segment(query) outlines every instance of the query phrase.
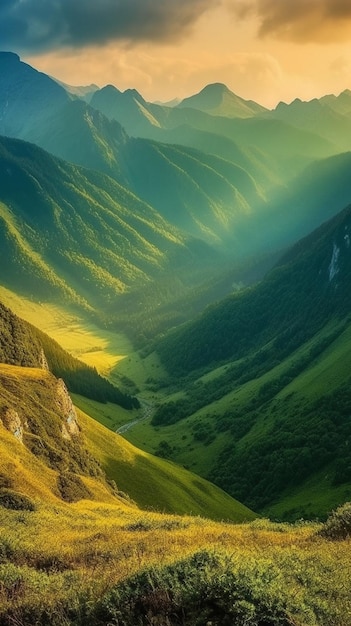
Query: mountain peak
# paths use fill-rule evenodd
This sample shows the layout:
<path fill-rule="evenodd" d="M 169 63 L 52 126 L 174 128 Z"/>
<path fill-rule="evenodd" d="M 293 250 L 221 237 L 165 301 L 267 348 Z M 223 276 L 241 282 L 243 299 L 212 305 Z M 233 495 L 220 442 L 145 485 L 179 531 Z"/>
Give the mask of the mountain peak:
<path fill-rule="evenodd" d="M 198 93 L 183 100 L 178 106 L 181 108 L 188 107 L 198 109 L 213 115 L 219 116 L 245 118 L 252 117 L 265 109 L 256 103 L 245 100 L 234 93 L 223 83 L 217 82 L 206 86 Z"/>
<path fill-rule="evenodd" d="M 202 89 L 200 93 L 209 92 L 222 94 L 220 93 L 234 93 L 229 90 L 229 89 L 224 83 L 216 82 L 215 83 L 211 83 L 207 85 Z"/>
<path fill-rule="evenodd" d="M 135 89 L 130 88 L 130 89 L 125 90 L 124 93 L 125 96 L 128 96 L 139 102 L 144 103 L 145 103 L 145 101 L 141 94 Z"/>
<path fill-rule="evenodd" d="M 101 93 L 108 94 L 120 94 L 122 93 L 118 88 L 111 84 L 107 84 L 99 90 Z"/>
<path fill-rule="evenodd" d="M 16 53 L 4 51 L 0 51 L 0 61 L 11 62 L 20 62 L 20 58 Z"/>
<path fill-rule="evenodd" d="M 180 104 L 182 106 L 191 106 L 202 104 L 203 108 L 211 109 L 221 103 L 224 97 L 233 97 L 234 99 L 238 98 L 234 93 L 230 91 L 226 85 L 222 83 L 217 82 L 206 85 L 201 91 L 194 95 L 184 99 Z"/>

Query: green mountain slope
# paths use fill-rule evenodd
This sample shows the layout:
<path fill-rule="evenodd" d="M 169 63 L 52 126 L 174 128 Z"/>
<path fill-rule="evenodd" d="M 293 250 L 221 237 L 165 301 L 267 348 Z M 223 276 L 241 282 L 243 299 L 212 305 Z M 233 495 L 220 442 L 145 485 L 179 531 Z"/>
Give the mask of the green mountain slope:
<path fill-rule="evenodd" d="M 347 152 L 324 159 L 318 160 L 307 167 L 296 177 L 291 181 L 288 187 L 275 192 L 271 195 L 269 209 L 264 217 L 270 222 L 271 228 L 270 238 L 272 242 L 280 241 L 282 245 L 291 244 L 315 229 L 320 223 L 329 219 L 349 204 L 351 197 L 351 184 L 349 175 L 351 162 L 351 153 Z"/>
<path fill-rule="evenodd" d="M 71 392 L 79 393 L 93 399 L 103 402 L 110 401 L 129 410 L 140 406 L 138 400 L 123 393 L 106 379 L 100 376 L 94 368 L 90 367 L 73 357 L 60 347 L 60 345 L 40 330 L 15 315 L 11 310 L 0 303 L 0 362 L 10 365 L 49 369 L 54 375 L 63 379 Z"/>
<path fill-rule="evenodd" d="M 12 499 L 12 508 L 34 506 L 41 501 L 54 504 L 60 501 L 73 502 L 81 499 L 115 503 L 121 500 L 128 503 L 126 492 L 142 507 L 173 513 L 200 515 L 210 518 L 237 521 L 255 518 L 252 512 L 210 483 L 164 460 L 155 458 L 138 450 L 82 413 L 77 414 L 62 384 L 49 372 L 32 368 L 11 366 L 0 364 L 0 408 L 1 454 L 0 469 L 1 481 L 0 494 Z M 107 482 L 106 475 L 110 481 L 115 480 L 124 493 Z"/>
<path fill-rule="evenodd" d="M 277 170 L 275 161 L 267 153 L 257 149 L 254 145 L 246 147 L 240 146 L 232 139 L 219 134 L 197 129 L 188 124 L 184 124 L 172 129 L 159 129 L 154 133 L 156 138 L 161 142 L 190 147 L 194 148 L 202 152 L 213 154 L 240 167 L 248 173 L 254 180 L 262 193 L 282 184 L 282 178 Z"/>
<path fill-rule="evenodd" d="M 206 310 L 199 320 L 173 332 L 158 345 L 158 351 L 171 376 L 191 374 L 184 394 L 159 407 L 153 418 L 153 425 L 167 429 L 159 438 L 174 437 L 174 452 L 170 457 L 185 462 L 189 457 L 185 447 L 198 445 L 193 466 L 257 510 L 267 510 L 283 496 L 285 504 L 275 509 L 281 515 L 322 515 L 345 496 L 351 480 L 351 464 L 347 441 L 351 434 L 349 416 L 349 349 L 351 304 L 348 287 L 351 270 L 350 234 L 351 212 L 348 208 L 294 247 L 259 285 L 243 291 Z M 324 477 L 305 501 L 302 494 L 297 507 L 299 489 L 304 490 L 304 483 L 322 472 Z M 193 442 L 181 444 L 180 429 L 192 435 Z M 207 467 L 195 458 L 200 454 L 207 454 Z M 324 488 L 328 488 L 328 496 L 322 497 Z M 294 492 L 295 504 L 289 502 Z"/>
<path fill-rule="evenodd" d="M 154 207 L 169 221 L 186 232 L 213 243 L 219 243 L 226 240 L 234 242 L 237 238 L 237 231 L 255 206 L 264 202 L 253 178 L 244 170 L 230 161 L 178 146 L 169 146 L 141 139 L 134 139 L 129 142 L 126 152 L 131 184 L 136 193 Z"/>
<path fill-rule="evenodd" d="M 351 303 L 346 287 L 351 267 L 351 257 L 348 253 L 349 247 L 350 209 L 346 209 L 294 247 L 273 271 L 257 286 L 233 295 L 217 305 L 210 306 L 197 321 L 175 331 L 159 345 L 159 352 L 167 366 L 173 370 L 185 372 L 220 362 L 232 357 L 239 358 L 277 338 L 282 331 L 299 342 L 297 328 L 307 336 L 336 315 L 344 315 L 348 313 Z M 206 337 L 206 351 L 201 347 L 200 337 Z"/>
<path fill-rule="evenodd" d="M 1 235 L 2 283 L 39 297 L 48 297 L 61 294 L 69 301 L 92 305 L 101 305 L 120 295 L 132 285 L 144 284 L 176 263 L 180 272 L 195 262 L 199 252 L 197 242 L 193 244 L 162 219 L 157 212 L 109 178 L 92 171 L 85 170 L 56 159 L 31 144 L 3 138 L 0 142 L 0 164 L 3 176 L 0 192 Z"/>
<path fill-rule="evenodd" d="M 1 305 L 0 400 L 1 459 L 0 464 L 0 495 L 10 508 L 35 507 L 37 501 L 53 502 L 60 499 L 69 502 L 85 499 L 112 501 L 123 496 L 107 478 L 114 480 L 142 506 L 169 512 L 186 513 L 236 521 L 253 518 L 253 514 L 216 487 L 180 468 L 139 451 L 83 414 L 77 414 L 63 381 L 57 378 L 45 367 L 33 367 L 41 361 L 45 366 L 41 341 L 44 337 Z M 62 351 L 47 337 L 43 344 L 51 361 L 64 367 Z M 93 385 L 99 382 L 97 373 L 88 382 Z M 80 375 L 89 374 L 89 368 L 82 365 Z"/>

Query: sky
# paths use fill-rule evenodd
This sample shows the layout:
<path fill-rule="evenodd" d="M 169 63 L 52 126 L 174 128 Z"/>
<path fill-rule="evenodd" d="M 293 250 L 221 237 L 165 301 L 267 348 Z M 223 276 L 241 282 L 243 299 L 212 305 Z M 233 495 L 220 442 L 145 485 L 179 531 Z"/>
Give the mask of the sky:
<path fill-rule="evenodd" d="M 0 0 L 0 49 L 18 53 L 23 61 L 69 85 L 112 84 L 122 90 L 135 87 L 148 101 L 167 101 L 192 95 L 209 83 L 222 82 L 240 97 L 253 100 L 271 108 L 281 101 L 289 102 L 297 97 L 307 100 L 330 93 L 338 94 L 351 86 L 351 0 Z"/>

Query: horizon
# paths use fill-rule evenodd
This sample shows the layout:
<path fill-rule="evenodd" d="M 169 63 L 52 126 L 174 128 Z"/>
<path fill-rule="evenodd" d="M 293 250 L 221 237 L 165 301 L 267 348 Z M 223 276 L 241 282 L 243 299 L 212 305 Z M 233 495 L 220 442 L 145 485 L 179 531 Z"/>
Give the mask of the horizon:
<path fill-rule="evenodd" d="M 224 83 L 231 91 L 246 100 L 252 100 L 272 109 L 281 101 L 290 102 L 296 98 L 306 101 L 328 94 L 338 94 L 351 87 L 351 6 L 342 0 L 311 0 L 307 3 L 299 0 L 292 6 L 284 0 L 222 0 L 213 7 L 209 0 L 136 0 L 108 0 L 97 7 L 91 0 L 72 3 L 67 0 L 47 1 L 45 7 L 37 0 L 27 0 L 26 5 L 16 0 L 0 8 L 0 36 L 5 48 L 18 54 L 23 61 L 60 81 L 72 86 L 112 84 L 122 91 L 129 88 L 136 88 L 146 100 L 167 102 L 197 93 L 205 86 L 217 82 Z"/>
<path fill-rule="evenodd" d="M 35 65 L 24 59 L 22 55 L 15 51 L 11 50 L 0 50 L 0 54 L 13 54 L 19 57 L 20 61 L 29 65 L 34 69 L 38 71 L 46 74 L 64 87 L 76 89 L 83 88 L 95 87 L 99 90 L 111 85 L 122 93 L 126 91 L 135 89 L 146 101 L 157 104 L 166 105 L 176 101 L 180 102 L 185 99 L 197 95 L 210 86 L 220 85 L 228 89 L 234 95 L 247 101 L 252 101 L 265 107 L 269 110 L 274 110 L 278 105 L 283 103 L 288 105 L 296 101 L 307 102 L 327 96 L 333 96 L 338 97 L 342 94 L 350 91 L 350 87 L 346 87 L 340 91 L 326 92 L 319 95 L 304 99 L 296 95 L 290 100 L 277 100 L 273 106 L 269 106 L 263 105 L 260 101 L 245 97 L 239 93 L 234 91 L 225 83 L 221 81 L 213 81 L 205 84 L 196 91 L 185 94 L 183 98 L 175 96 L 174 98 L 149 100 L 145 97 L 143 93 L 137 89 L 132 84 L 122 89 L 117 85 L 112 83 L 98 84 L 93 82 L 91 83 L 69 83 L 63 80 L 59 77 L 45 72 Z"/>

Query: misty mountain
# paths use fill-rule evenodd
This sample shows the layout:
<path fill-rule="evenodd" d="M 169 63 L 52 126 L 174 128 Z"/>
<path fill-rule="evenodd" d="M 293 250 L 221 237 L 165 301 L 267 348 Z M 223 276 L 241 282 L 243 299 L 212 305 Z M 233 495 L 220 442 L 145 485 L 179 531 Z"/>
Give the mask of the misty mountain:
<path fill-rule="evenodd" d="M 184 372 L 220 363 L 229 359 L 238 359 L 261 348 L 273 340 L 278 342 L 279 333 L 296 334 L 295 341 L 301 331 L 303 341 L 334 316 L 346 316 L 351 306 L 351 296 L 347 288 L 351 267 L 351 252 L 349 253 L 349 232 L 351 228 L 351 209 L 348 208 L 293 247 L 259 285 L 234 294 L 218 304 L 208 308 L 198 320 L 174 331 L 159 344 L 159 351 L 168 369 Z M 200 338 L 206 338 L 206 351 Z"/>
<path fill-rule="evenodd" d="M 40 137 L 40 129 L 43 124 L 50 123 L 50 121 L 60 109 L 64 105 L 69 101 L 70 97 L 64 88 L 58 85 L 56 81 L 21 61 L 18 55 L 8 52 L 0 52 L 0 135 L 18 137 L 35 143 Z"/>
<path fill-rule="evenodd" d="M 350 133 L 351 135 L 351 95 L 345 92 L 338 97 L 330 96 L 305 102 L 297 98 L 292 103 L 288 104 L 282 102 L 271 112 L 267 114 L 267 117 L 281 120 L 290 124 L 297 128 L 307 131 L 317 133 L 338 147 L 339 151 L 349 150 L 351 146 Z"/>
<path fill-rule="evenodd" d="M 273 193 L 270 200 L 269 210 L 265 216 L 272 226 L 271 235 L 272 241 L 280 241 L 282 245 L 288 245 L 306 235 L 323 222 L 329 219 L 349 204 L 351 197 L 351 182 L 350 178 L 351 158 L 351 153 L 347 152 L 324 159 L 319 160 L 306 167 L 301 174 L 293 179 L 287 188 L 282 188 Z"/>
<path fill-rule="evenodd" d="M 252 101 L 247 101 L 230 91 L 226 85 L 219 83 L 216 83 L 205 86 L 198 94 L 183 99 L 177 106 L 180 108 L 194 108 L 208 113 L 212 115 L 239 118 L 245 118 L 255 116 L 268 110 L 266 108 Z"/>
<path fill-rule="evenodd" d="M 328 105 L 330 108 L 343 115 L 351 115 L 351 91 L 348 89 L 346 89 L 337 96 L 331 94 L 324 96 L 319 99 L 321 103 Z"/>
<path fill-rule="evenodd" d="M 108 119 L 115 119 L 122 125 L 131 136 L 143 136 L 147 133 L 150 126 L 160 127 L 160 123 L 156 116 L 152 114 L 152 109 L 161 113 L 163 106 L 147 103 L 141 95 L 135 89 L 129 89 L 122 92 L 112 85 L 108 85 L 95 92 L 91 100 L 91 106 L 102 112 Z"/>
<path fill-rule="evenodd" d="M 183 228 L 192 236 L 199 237 L 210 243 L 220 243 L 224 235 L 227 239 L 229 227 L 234 226 L 239 216 L 248 213 L 252 204 L 261 202 L 261 196 L 251 176 L 231 162 L 185 148 L 177 149 L 153 142 L 130 138 L 116 120 L 110 120 L 100 112 L 78 99 L 71 100 L 63 89 L 48 78 L 50 87 L 54 90 L 58 89 L 63 98 L 53 110 L 44 99 L 44 107 L 48 106 L 51 112 L 44 115 L 38 101 L 40 120 L 35 117 L 27 116 L 24 108 L 18 113 L 18 104 L 15 93 L 8 91 L 7 106 L 7 134 L 21 138 L 25 135 L 31 136 L 37 145 L 66 160 L 110 175 L 119 183 L 153 206 L 175 226 Z M 3 78 L 4 84 L 12 62 L 16 67 L 16 83 L 24 81 L 28 88 L 32 74 L 17 57 L 4 55 L 3 60 Z M 33 83 L 31 93 L 33 108 L 36 97 L 40 97 L 42 85 L 41 75 L 33 70 Z M 137 104 L 142 105 L 142 99 L 135 91 L 121 96 L 134 99 Z M 9 128 L 9 121 L 15 117 L 20 125 Z M 113 88 L 114 95 L 120 93 Z M 27 71 L 30 77 L 26 83 Z M 21 116 L 24 121 L 20 124 Z"/>
<path fill-rule="evenodd" d="M 73 86 L 63 82 L 53 77 L 54 80 L 61 86 L 70 94 L 83 100 L 89 103 L 95 92 L 99 90 L 98 86 L 94 84 L 82 86 Z"/>
<path fill-rule="evenodd" d="M 6 121 L 14 121 L 10 135 L 21 138 L 27 134 L 39 146 L 66 160 L 107 174 L 157 210 L 168 221 L 190 235 L 213 245 L 225 247 L 236 255 L 250 257 L 255 251 L 254 220 L 258 213 L 264 224 L 266 205 L 274 188 L 286 183 L 307 164 L 319 157 L 333 153 L 333 146 L 317 135 L 294 128 L 283 121 L 257 118 L 233 119 L 211 115 L 194 109 L 165 107 L 148 104 L 134 89 L 122 93 L 112 86 L 94 93 L 92 104 L 97 102 L 107 115 L 79 99 L 75 99 L 53 81 L 20 62 L 17 56 L 3 54 L 2 59 L 2 78 L 4 89 L 8 95 L 6 102 Z M 114 116 L 114 111 L 123 112 L 122 119 L 131 127 L 146 122 L 155 132 L 159 140 L 165 132 L 165 140 L 172 141 L 174 145 L 129 136 Z M 26 110 L 16 98 L 16 91 L 10 89 L 12 63 L 16 69 L 16 84 L 24 83 L 24 87 L 30 94 L 33 111 L 36 103 L 40 118 L 26 114 Z M 48 84 L 48 93 L 60 91 L 55 106 L 48 105 L 48 98 L 41 98 L 41 91 Z"/>
<path fill-rule="evenodd" d="M 275 184 L 287 180 L 316 158 L 329 156 L 339 151 L 332 140 L 320 136 L 319 131 L 299 129 L 273 116 L 262 107 L 254 102 L 246 101 L 232 94 L 233 101 L 242 107 L 246 107 L 246 114 L 233 118 L 217 113 L 185 106 L 170 107 L 146 102 L 136 90 L 127 90 L 122 93 L 115 87 L 109 85 L 96 92 L 91 101 L 91 105 L 112 120 L 118 121 L 132 137 L 140 137 L 197 148 L 203 151 L 213 153 L 232 161 L 238 165 L 243 166 L 242 162 L 237 160 L 237 149 L 253 154 L 253 165 L 246 160 L 245 170 L 254 177 L 258 161 L 261 170 L 265 168 L 275 172 Z M 204 89 L 204 98 L 208 96 L 211 103 L 220 94 L 227 93 L 227 87 L 220 85 L 211 85 Z M 235 147 L 232 154 L 227 141 L 235 143 Z M 199 140 L 200 133 L 207 138 Z"/>

